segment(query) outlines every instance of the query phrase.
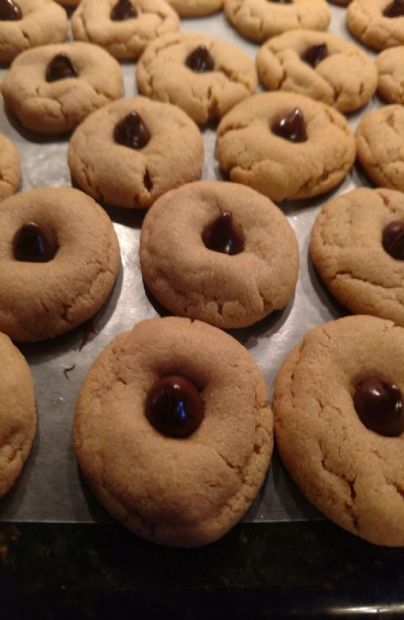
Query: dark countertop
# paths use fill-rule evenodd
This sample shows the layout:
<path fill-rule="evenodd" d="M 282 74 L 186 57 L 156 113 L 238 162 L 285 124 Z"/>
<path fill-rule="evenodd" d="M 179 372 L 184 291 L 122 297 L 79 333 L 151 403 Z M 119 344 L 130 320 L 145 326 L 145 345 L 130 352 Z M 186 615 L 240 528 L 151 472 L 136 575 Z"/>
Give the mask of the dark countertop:
<path fill-rule="evenodd" d="M 334 618 L 398 618 L 404 617 L 404 551 L 373 546 L 345 532 L 328 522 L 239 525 L 222 540 L 207 547 L 193 550 L 177 550 L 156 546 L 140 539 L 114 524 L 96 525 L 0 524 L 0 618 L 7 620 L 18 618 L 49 620 L 107 618 L 204 618 L 275 618 L 279 617 L 322 618 L 329 615 Z"/>

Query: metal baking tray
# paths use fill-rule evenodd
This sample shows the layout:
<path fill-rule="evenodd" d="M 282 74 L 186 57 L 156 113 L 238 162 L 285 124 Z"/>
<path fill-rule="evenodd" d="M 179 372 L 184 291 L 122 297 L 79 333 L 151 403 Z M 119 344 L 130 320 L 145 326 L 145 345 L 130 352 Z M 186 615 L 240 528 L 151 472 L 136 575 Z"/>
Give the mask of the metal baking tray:
<path fill-rule="evenodd" d="M 71 441 L 71 428 L 76 398 L 82 381 L 90 365 L 109 342 L 118 334 L 131 328 L 137 322 L 158 315 L 157 311 L 145 293 L 139 267 L 138 250 L 143 213 L 108 208 L 120 240 L 122 259 L 122 269 L 111 298 L 92 322 L 52 341 L 19 346 L 30 364 L 35 382 L 39 425 L 32 453 L 15 488 L 0 503 L 0 520 L 14 522 L 91 522 L 108 520 L 108 516 L 91 496 L 79 473 Z M 341 310 L 322 287 L 308 257 L 310 231 L 321 205 L 330 195 L 324 198 L 281 206 L 298 236 L 301 264 L 295 297 L 284 310 L 273 315 L 251 328 L 231 332 L 250 352 L 263 372 L 271 392 L 276 373 L 286 355 L 311 327 L 341 315 Z M 39 138 L 18 128 L 3 109 L 0 114 L 0 130 L 17 145 L 22 159 L 23 189 L 53 186 L 71 186 L 71 180 L 67 162 L 67 140 Z M 254 522 L 295 521 L 319 518 L 319 514 L 303 497 L 288 477 L 275 454 L 267 480 L 245 519 Z M 222 13 L 211 17 L 182 21 L 182 30 L 201 32 L 238 45 L 254 58 L 259 47 L 242 39 L 228 24 Z M 204 179 L 221 179 L 220 171 L 214 156 L 215 130 L 208 127 L 203 133 L 205 148 Z M 128 98 L 136 94 L 135 63 L 123 63 L 122 67 L 125 84 L 125 94 Z M 331 6 L 332 20 L 329 30 L 348 38 L 344 23 L 345 9 Z M 367 183 L 355 169 L 333 195 Z M 373 100 L 362 113 L 378 104 Z M 359 115 L 350 117 L 354 126 Z"/>

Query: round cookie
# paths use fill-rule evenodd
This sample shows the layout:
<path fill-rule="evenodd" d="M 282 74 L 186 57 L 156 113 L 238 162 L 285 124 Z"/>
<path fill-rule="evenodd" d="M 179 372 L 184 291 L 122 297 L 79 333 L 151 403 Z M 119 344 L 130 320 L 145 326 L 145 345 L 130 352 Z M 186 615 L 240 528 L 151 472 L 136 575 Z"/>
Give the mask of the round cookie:
<path fill-rule="evenodd" d="M 404 462 L 402 458 L 404 433 L 394 436 L 386 436 L 368 428 L 371 413 L 372 395 L 363 391 L 371 380 L 384 383 L 387 395 L 394 384 L 402 394 L 404 387 L 404 371 L 402 361 L 404 346 L 404 330 L 391 322 L 369 316 L 356 316 L 343 318 L 317 327 L 306 334 L 302 342 L 289 354 L 276 379 L 273 402 L 276 442 L 283 462 L 293 479 L 311 502 L 328 517 L 347 530 L 379 545 L 404 546 Z M 374 410 L 382 427 L 390 420 L 389 402 L 378 402 L 377 394 Z M 364 401 L 368 400 L 365 424 L 362 420 L 363 411 L 358 396 Z"/>
<path fill-rule="evenodd" d="M 92 196 L 115 206 L 146 209 L 162 194 L 171 189 L 200 178 L 203 162 L 203 143 L 199 129 L 185 113 L 177 107 L 166 103 L 154 102 L 142 97 L 137 97 L 112 103 L 88 117 L 75 131 L 70 142 L 68 156 L 71 173 L 74 179 L 82 189 Z"/>
<path fill-rule="evenodd" d="M 295 235 L 285 216 L 271 201 L 249 188 L 230 183 L 202 181 L 190 184 L 163 195 L 148 212 L 143 223 L 140 244 L 140 263 L 144 281 L 157 300 L 174 314 L 204 321 L 222 328 L 236 328 L 251 325 L 277 309 L 285 307 L 294 292 L 299 266 L 298 247 Z"/>
<path fill-rule="evenodd" d="M 373 49 L 380 50 L 391 47 L 404 44 L 404 14 L 403 5 L 401 0 L 353 0 L 348 7 L 346 17 L 346 24 L 352 35 L 365 45 Z M 389 16 L 384 14 L 385 10 L 393 14 Z"/>
<path fill-rule="evenodd" d="M 366 174 L 372 181 L 376 185 L 404 191 L 404 108 L 397 103 L 372 111 L 362 118 L 356 130 L 357 157 Z"/>
<path fill-rule="evenodd" d="M 259 78 L 264 87 L 269 90 L 281 90 L 299 93 L 333 106 L 341 112 L 351 112 L 365 105 L 376 91 L 377 75 L 375 64 L 365 52 L 338 36 L 332 34 L 300 29 L 287 32 L 266 42 L 257 53 L 256 61 Z"/>
<path fill-rule="evenodd" d="M 324 206 L 317 219 L 313 228 L 311 242 L 311 255 L 316 268 L 325 284 L 340 303 L 356 314 L 368 314 L 391 320 L 404 327 L 404 247 L 401 260 L 393 256 L 390 252 L 397 253 L 391 244 L 400 244 L 399 233 L 393 231 L 393 241 L 389 241 L 384 232 L 394 222 L 404 220 L 404 194 L 393 190 L 360 188 L 347 193 L 330 201 Z"/>
<path fill-rule="evenodd" d="M 196 123 L 204 124 L 212 120 L 218 120 L 233 106 L 253 93 L 258 85 L 254 64 L 248 55 L 236 46 L 212 39 L 204 35 L 191 33 L 170 33 L 158 39 L 148 46 L 138 63 L 136 73 L 139 92 L 151 98 L 179 105 Z"/>
<path fill-rule="evenodd" d="M 66 14 L 62 7 L 52 0 L 0 0 L 0 63 L 7 63 L 11 61 L 19 54 L 28 49 L 47 44 L 65 41 L 68 29 L 68 22 Z"/>
<path fill-rule="evenodd" d="M 19 153 L 14 145 L 7 137 L 0 133 L 0 201 L 6 198 L 16 192 L 21 180 L 21 170 Z"/>
<path fill-rule="evenodd" d="M 272 418 L 265 381 L 252 357 L 238 342 L 224 332 L 198 321 L 172 317 L 147 320 L 136 325 L 134 329 L 115 338 L 90 369 L 79 394 L 74 421 L 74 443 L 80 466 L 91 488 L 106 509 L 125 526 L 145 538 L 161 544 L 185 547 L 192 547 L 209 543 L 221 537 L 242 518 L 257 493 L 264 479 L 272 449 Z M 197 396 L 190 407 L 187 394 L 175 400 L 175 410 L 170 412 L 166 406 L 157 411 L 150 403 L 152 392 L 156 396 L 152 400 L 157 406 L 160 381 L 174 375 L 190 384 Z M 200 424 L 187 436 L 174 435 L 173 431 L 182 430 L 190 419 Z M 162 428 L 156 423 L 163 420 L 167 423 Z M 168 388 L 166 393 L 169 401 L 171 392 Z"/>
<path fill-rule="evenodd" d="M 159 36 L 179 29 L 179 18 L 177 14 L 165 0 L 82 0 L 72 17 L 72 31 L 75 39 L 94 43 L 103 47 L 118 59 L 126 60 L 137 59 L 149 43 Z"/>
<path fill-rule="evenodd" d="M 123 91 L 123 81 L 119 63 L 102 48 L 88 43 L 75 42 L 66 44 L 42 46 L 23 53 L 14 60 L 1 85 L 2 94 L 7 105 L 15 114 L 23 126 L 35 132 L 46 134 L 61 133 L 71 131 L 89 114 L 113 100 L 121 98 Z"/>
<path fill-rule="evenodd" d="M 223 118 L 218 127 L 217 156 L 223 171 L 230 176 L 230 180 L 250 186 L 272 199 L 278 201 L 309 198 L 324 193 L 338 185 L 348 173 L 355 159 L 355 141 L 346 119 L 338 112 L 332 108 L 301 95 L 279 92 L 256 95 L 240 103 Z"/>
<path fill-rule="evenodd" d="M 107 299 L 113 287 L 120 266 L 119 244 L 111 221 L 104 211 L 89 197 L 77 190 L 69 188 L 50 188 L 25 191 L 7 199 L 0 204 L 0 330 L 19 341 L 36 341 L 56 336 L 67 331 L 91 318 Z"/>
<path fill-rule="evenodd" d="M 380 53 L 376 59 L 376 65 L 378 72 L 378 82 L 377 91 L 379 96 L 389 103 L 393 103 L 404 104 L 404 71 L 403 67 L 404 61 L 404 45 L 388 49 Z"/>
<path fill-rule="evenodd" d="M 36 429 L 36 419 L 34 386 L 30 370 L 23 356 L 6 335 L 0 333 L 0 498 L 10 489 L 21 472 L 23 466 L 30 452 Z"/>
<path fill-rule="evenodd" d="M 168 2 L 181 17 L 197 17 L 211 14 L 220 11 L 223 6 L 223 0 L 168 0 Z"/>
<path fill-rule="evenodd" d="M 264 0 L 225 0 L 224 9 L 226 17 L 240 35 L 257 43 L 263 43 L 269 38 L 297 28 L 320 30 L 326 30 L 330 21 L 330 10 L 325 0 L 294 0 L 288 3 Z"/>

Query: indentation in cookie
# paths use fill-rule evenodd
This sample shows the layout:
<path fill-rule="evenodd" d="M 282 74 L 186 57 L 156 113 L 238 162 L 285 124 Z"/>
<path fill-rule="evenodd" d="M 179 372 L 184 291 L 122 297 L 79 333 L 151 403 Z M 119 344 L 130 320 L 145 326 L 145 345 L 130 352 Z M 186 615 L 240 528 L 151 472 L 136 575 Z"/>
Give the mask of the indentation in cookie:
<path fill-rule="evenodd" d="M 69 57 L 65 54 L 57 54 L 49 63 L 46 70 L 46 82 L 52 82 L 64 79 L 78 76 L 78 72 L 76 70 Z"/>
<path fill-rule="evenodd" d="M 208 49 L 204 45 L 200 45 L 193 50 L 187 57 L 185 63 L 192 71 L 199 73 L 211 71 L 214 69 L 214 60 L 211 55 Z"/>
<path fill-rule="evenodd" d="M 324 60 L 328 55 L 328 49 L 325 43 L 315 45 L 311 46 L 305 50 L 305 52 L 301 55 L 301 59 L 305 62 L 310 65 L 314 68 Z"/>
<path fill-rule="evenodd" d="M 356 384 L 353 397 L 355 408 L 363 424 L 369 429 L 381 435 L 390 437 L 400 435 L 404 429 L 403 401 L 401 391 L 397 385 L 383 380 L 377 376 L 371 376 Z"/>
<path fill-rule="evenodd" d="M 138 12 L 130 0 L 119 0 L 112 8 L 110 15 L 110 19 L 113 21 L 124 21 L 128 19 L 135 18 L 138 16 Z"/>
<path fill-rule="evenodd" d="M 12 0 L 0 0 L 0 20 L 8 21 L 12 21 L 21 20 L 23 16 L 20 8 L 18 4 Z"/>
<path fill-rule="evenodd" d="M 272 123 L 271 128 L 273 133 L 292 142 L 303 142 L 307 141 L 306 124 L 303 114 L 300 108 L 295 108 L 290 112 L 279 117 Z"/>
<path fill-rule="evenodd" d="M 232 212 L 226 211 L 218 216 L 215 220 L 207 225 L 204 230 L 202 235 L 202 239 L 206 247 L 213 251 L 224 253 L 230 255 L 240 254 L 244 250 L 245 244 L 245 237 L 241 228 L 233 219 Z"/>
<path fill-rule="evenodd" d="M 404 260 L 404 222 L 400 220 L 395 220 L 386 226 L 383 231 L 382 241 L 385 251 L 394 258 L 400 260 Z"/>
<path fill-rule="evenodd" d="M 59 248 L 58 242 L 56 236 L 52 230 L 38 225 L 36 223 L 30 222 L 22 226 L 15 234 L 13 240 L 13 253 L 16 260 L 27 262 L 48 262 L 54 258 Z"/>
<path fill-rule="evenodd" d="M 386 8 L 384 9 L 383 14 L 386 17 L 392 18 L 397 17 L 404 16 L 404 0 L 392 0 L 394 1 L 389 4 L 388 4 Z"/>
<path fill-rule="evenodd" d="M 175 438 L 185 438 L 194 433 L 203 421 L 205 405 L 201 394 L 191 381 L 181 375 L 169 375 L 158 380 L 149 392 L 146 399 L 145 410 L 146 417 L 155 429 L 164 435 Z"/>
<path fill-rule="evenodd" d="M 132 112 L 115 126 L 114 133 L 114 139 L 117 143 L 130 148 L 138 150 L 144 148 L 149 142 L 151 138 L 150 131 L 140 115 L 136 112 Z"/>

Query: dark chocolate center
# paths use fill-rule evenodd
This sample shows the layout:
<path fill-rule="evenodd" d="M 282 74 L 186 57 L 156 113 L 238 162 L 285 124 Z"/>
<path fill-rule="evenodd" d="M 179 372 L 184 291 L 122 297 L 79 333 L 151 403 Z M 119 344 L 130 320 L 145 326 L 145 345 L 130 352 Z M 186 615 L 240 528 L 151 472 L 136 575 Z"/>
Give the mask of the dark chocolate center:
<path fill-rule="evenodd" d="M 399 260 L 404 260 L 404 221 L 397 220 L 392 222 L 385 227 L 383 231 L 382 242 L 384 250 L 392 257 Z"/>
<path fill-rule="evenodd" d="M 132 112 L 116 125 L 114 131 L 114 140 L 119 144 L 134 149 L 142 149 L 147 145 L 151 138 L 150 131 L 140 115 L 136 112 Z"/>
<path fill-rule="evenodd" d="M 324 60 L 328 55 L 328 49 L 326 43 L 321 43 L 323 44 L 314 45 L 310 47 L 301 55 L 301 59 L 305 62 L 310 65 L 314 68 Z"/>
<path fill-rule="evenodd" d="M 47 67 L 46 74 L 46 78 L 47 82 L 52 82 L 64 79 L 79 76 L 71 61 L 69 57 L 65 54 L 58 54 L 51 60 Z"/>
<path fill-rule="evenodd" d="M 114 21 L 122 21 L 133 18 L 137 18 L 138 14 L 136 9 L 130 0 L 119 0 L 113 7 L 110 14 L 110 19 Z"/>
<path fill-rule="evenodd" d="M 177 375 L 172 375 L 160 379 L 152 388 L 146 397 L 145 413 L 147 418 L 154 428 L 164 435 L 175 438 L 186 438 L 196 431 L 204 417 L 204 402 L 198 390 L 193 383 L 184 377 Z"/>
<path fill-rule="evenodd" d="M 0 0 L 0 20 L 9 21 L 21 20 L 23 16 L 20 8 L 18 4 L 12 0 Z"/>
<path fill-rule="evenodd" d="M 205 46 L 201 45 L 194 49 L 187 57 L 185 62 L 186 66 L 195 72 L 205 72 L 212 71 L 214 67 L 214 61 L 211 55 L 208 50 Z"/>
<path fill-rule="evenodd" d="M 241 227 L 235 223 L 231 212 L 225 211 L 219 215 L 216 219 L 205 227 L 202 234 L 202 239 L 206 247 L 211 250 L 232 255 L 240 253 L 244 250 L 245 242 L 245 238 Z"/>
<path fill-rule="evenodd" d="M 13 251 L 15 259 L 19 261 L 30 262 L 48 262 L 53 259 L 57 252 L 59 247 L 55 234 L 51 231 L 40 227 L 36 224 L 31 222 L 22 226 L 16 233 L 13 240 Z"/>
<path fill-rule="evenodd" d="M 271 128 L 272 132 L 281 137 L 293 142 L 304 142 L 307 140 L 306 125 L 304 117 L 300 108 L 296 108 L 289 113 L 280 117 L 273 122 Z"/>
<path fill-rule="evenodd" d="M 401 392 L 398 386 L 383 380 L 376 376 L 371 376 L 356 385 L 355 392 L 353 396 L 355 408 L 361 421 L 367 428 L 384 436 L 397 436 L 401 434 L 404 429 L 403 401 Z"/>
<path fill-rule="evenodd" d="M 397 17 L 404 16 L 404 0 L 394 0 L 384 9 L 383 14 L 385 16 L 391 18 Z"/>

